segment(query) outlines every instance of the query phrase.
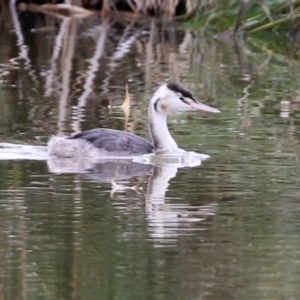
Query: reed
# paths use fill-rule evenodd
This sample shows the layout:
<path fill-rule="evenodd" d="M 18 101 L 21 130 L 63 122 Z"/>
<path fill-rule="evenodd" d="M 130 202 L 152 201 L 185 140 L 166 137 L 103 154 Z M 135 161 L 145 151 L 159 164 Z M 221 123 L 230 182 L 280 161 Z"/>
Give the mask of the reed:
<path fill-rule="evenodd" d="M 73 10 L 76 15 L 78 12 L 78 8 L 82 8 L 95 11 L 100 11 L 104 15 L 108 15 L 116 12 L 120 13 L 131 13 L 132 15 L 136 15 L 154 17 L 165 18 L 169 19 L 177 16 L 191 13 L 199 5 L 197 4 L 203 1 L 197 0 L 23 0 L 17 0 L 16 4 L 20 5 L 21 4 L 23 8 L 27 5 L 31 8 L 35 7 L 35 10 L 63 11 L 62 14 L 66 14 L 65 11 L 71 15 Z M 6 1 L 7 4 L 16 0 L 0 0 L 1 1 Z M 41 8 L 33 6 L 31 5 L 34 4 L 43 7 Z"/>

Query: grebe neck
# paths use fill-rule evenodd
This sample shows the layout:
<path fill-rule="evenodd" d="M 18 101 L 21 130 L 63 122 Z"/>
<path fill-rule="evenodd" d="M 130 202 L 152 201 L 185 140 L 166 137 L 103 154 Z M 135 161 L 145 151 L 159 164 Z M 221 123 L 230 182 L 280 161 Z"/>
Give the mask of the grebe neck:
<path fill-rule="evenodd" d="M 160 113 L 156 111 L 154 106 L 150 100 L 150 102 L 148 112 L 148 127 L 154 146 L 154 150 L 157 151 L 166 151 L 179 149 L 175 141 L 171 135 L 168 129 L 167 122 L 167 116 L 164 114 Z"/>

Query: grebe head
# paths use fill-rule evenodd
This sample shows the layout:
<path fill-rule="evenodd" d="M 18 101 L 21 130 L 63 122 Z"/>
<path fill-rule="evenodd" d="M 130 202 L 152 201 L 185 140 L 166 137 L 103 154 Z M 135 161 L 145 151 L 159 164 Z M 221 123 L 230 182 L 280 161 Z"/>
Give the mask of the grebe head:
<path fill-rule="evenodd" d="M 204 104 L 195 100 L 192 94 L 179 85 L 170 81 L 160 87 L 155 93 L 149 105 L 158 113 L 166 115 L 171 115 L 179 112 L 191 110 L 199 110 L 216 113 L 220 113 L 220 111 L 214 108 Z"/>

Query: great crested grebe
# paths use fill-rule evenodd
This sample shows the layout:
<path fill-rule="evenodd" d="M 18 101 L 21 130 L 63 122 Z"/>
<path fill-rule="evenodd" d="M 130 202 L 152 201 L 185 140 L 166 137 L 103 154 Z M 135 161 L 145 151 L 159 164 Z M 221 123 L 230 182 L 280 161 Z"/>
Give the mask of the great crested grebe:
<path fill-rule="evenodd" d="M 52 136 L 48 143 L 48 154 L 60 157 L 101 157 L 124 156 L 129 156 L 164 151 L 170 151 L 178 149 L 177 144 L 170 134 L 167 125 L 167 116 L 172 115 L 178 112 L 193 110 L 199 110 L 217 113 L 221 111 L 196 101 L 191 93 L 176 83 L 169 81 L 159 87 L 150 100 L 148 112 L 148 127 L 153 142 L 152 143 L 134 134 L 118 130 L 101 128 L 83 131 L 68 137 Z"/>

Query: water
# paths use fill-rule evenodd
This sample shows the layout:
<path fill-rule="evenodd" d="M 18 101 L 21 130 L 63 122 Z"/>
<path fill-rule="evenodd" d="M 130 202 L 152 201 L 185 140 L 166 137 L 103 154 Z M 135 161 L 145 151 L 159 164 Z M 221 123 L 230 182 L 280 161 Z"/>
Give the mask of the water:
<path fill-rule="evenodd" d="M 267 51 L 281 37 L 249 39 L 236 44 L 202 36 L 198 30 L 181 29 L 178 24 L 133 23 L 122 20 L 102 20 L 96 16 L 83 19 L 58 18 L 49 15 L 22 13 L 4 8 L 1 15 L 0 32 L 0 117 L 0 142 L 27 146 L 24 157 L 14 148 L 0 149 L 0 266 L 0 290 L 4 299 L 300 299 L 299 184 L 299 61 L 291 58 L 287 39 L 284 48 Z M 222 111 L 219 115 L 193 113 L 174 116 L 170 121 L 170 128 L 179 145 L 188 150 L 209 154 L 211 158 L 194 167 L 183 167 L 170 162 L 157 162 L 153 165 L 146 164 L 108 161 L 98 166 L 94 172 L 81 172 L 75 162 L 59 162 L 42 157 L 40 151 L 51 134 L 65 134 L 96 127 L 106 127 L 125 130 L 147 137 L 146 113 L 149 97 L 159 83 L 168 79 L 180 82 L 198 98 Z M 125 83 L 129 84 L 132 102 L 129 117 L 118 106 L 124 101 Z"/>

